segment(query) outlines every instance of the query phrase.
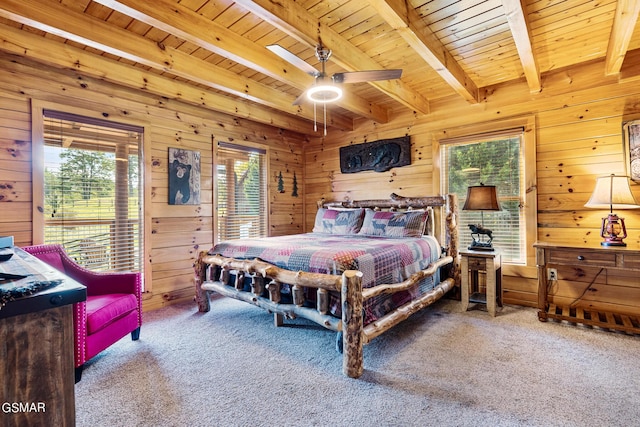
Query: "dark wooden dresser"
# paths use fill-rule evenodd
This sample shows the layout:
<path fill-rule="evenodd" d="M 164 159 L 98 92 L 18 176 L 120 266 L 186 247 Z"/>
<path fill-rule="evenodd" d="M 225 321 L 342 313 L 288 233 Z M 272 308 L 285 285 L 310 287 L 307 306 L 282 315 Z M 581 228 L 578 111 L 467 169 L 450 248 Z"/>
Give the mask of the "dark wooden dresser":
<path fill-rule="evenodd" d="M 554 319 L 640 334 L 640 247 L 585 247 L 537 242 L 535 245 L 538 270 L 538 316 L 541 321 Z"/>
<path fill-rule="evenodd" d="M 6 290 L 44 281 L 62 281 L 57 285 L 28 296 L 23 296 L 8 302 L 0 310 L 0 374 L 2 378 L 0 406 L 0 426 L 75 426 L 73 303 L 86 300 L 86 288 L 36 258 L 16 247 L 0 249 L 1 254 L 13 253 L 12 259 L 0 263 L 0 273 L 27 275 L 24 279 L 0 280 L 0 288 Z"/>

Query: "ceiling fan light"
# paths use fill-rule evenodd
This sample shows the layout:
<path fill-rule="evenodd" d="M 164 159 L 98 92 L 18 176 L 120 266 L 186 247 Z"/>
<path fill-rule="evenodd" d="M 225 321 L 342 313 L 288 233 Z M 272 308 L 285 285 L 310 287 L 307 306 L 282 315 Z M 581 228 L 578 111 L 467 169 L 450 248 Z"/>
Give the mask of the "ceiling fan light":
<path fill-rule="evenodd" d="M 314 86 L 307 91 L 307 98 L 312 101 L 318 103 L 326 103 L 333 102 L 339 100 L 342 96 L 343 92 L 341 88 L 337 86 L 330 84 L 322 84 Z"/>

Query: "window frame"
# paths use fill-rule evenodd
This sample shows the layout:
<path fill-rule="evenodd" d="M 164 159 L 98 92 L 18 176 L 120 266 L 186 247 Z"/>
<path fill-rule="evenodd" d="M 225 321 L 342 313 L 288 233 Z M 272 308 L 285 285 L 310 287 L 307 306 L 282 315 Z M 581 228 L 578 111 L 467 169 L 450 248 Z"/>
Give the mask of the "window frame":
<path fill-rule="evenodd" d="M 32 128 L 32 244 L 44 244 L 44 206 L 45 202 L 44 185 L 45 160 L 44 151 L 44 111 L 49 110 L 81 116 L 102 121 L 125 124 L 143 128 L 143 135 L 141 144 L 139 148 L 139 163 L 142 168 L 142 175 L 141 180 L 143 188 L 143 202 L 140 213 L 143 230 L 143 239 L 141 259 L 141 264 L 143 273 L 142 282 L 144 286 L 144 292 L 151 292 L 151 275 L 152 271 L 150 259 L 151 231 L 151 163 L 150 159 L 151 147 L 151 129 L 147 122 L 132 120 L 120 117 L 115 118 L 105 117 L 104 112 L 82 108 L 74 107 L 64 104 L 33 99 L 31 104 Z"/>
<path fill-rule="evenodd" d="M 536 146 L 535 125 L 535 116 L 527 116 L 455 128 L 443 130 L 441 135 L 435 137 L 434 145 L 434 178 L 435 188 L 439 188 L 444 194 L 444 184 L 441 180 L 442 166 L 442 146 L 459 142 L 471 142 L 475 140 L 485 140 L 493 135 L 498 136 L 511 129 L 521 128 L 523 144 L 522 150 L 523 160 L 523 182 L 524 188 L 521 197 L 524 232 L 525 261 L 524 266 L 531 267 L 536 265 L 535 251 L 533 245 L 537 238 Z M 513 267 L 522 266 L 522 264 L 515 264 L 505 263 Z M 459 225 L 459 232 L 463 232 Z"/>

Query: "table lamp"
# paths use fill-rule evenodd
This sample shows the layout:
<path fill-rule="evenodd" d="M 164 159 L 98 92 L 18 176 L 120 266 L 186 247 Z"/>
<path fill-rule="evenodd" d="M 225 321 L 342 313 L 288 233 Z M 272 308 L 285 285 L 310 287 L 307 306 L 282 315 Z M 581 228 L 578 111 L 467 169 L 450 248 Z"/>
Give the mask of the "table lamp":
<path fill-rule="evenodd" d="M 497 197 L 496 187 L 491 185 L 485 185 L 481 183 L 479 186 L 468 186 L 467 195 L 464 205 L 462 209 L 470 211 L 481 211 L 481 225 L 471 224 L 468 225 L 471 231 L 472 242 L 468 249 L 471 250 L 478 250 L 493 251 L 492 240 L 492 231 L 484 228 L 484 224 L 483 211 L 497 211 L 501 210 Z"/>
<path fill-rule="evenodd" d="M 627 237 L 626 229 L 624 219 L 613 213 L 613 209 L 629 209 L 640 208 L 635 199 L 630 189 L 628 176 L 618 176 L 613 174 L 597 178 L 595 188 L 589 200 L 584 206 L 591 208 L 609 209 L 610 211 L 607 217 L 602 218 L 601 231 L 601 237 L 605 238 L 601 243 L 602 246 L 627 246 L 622 240 Z"/>

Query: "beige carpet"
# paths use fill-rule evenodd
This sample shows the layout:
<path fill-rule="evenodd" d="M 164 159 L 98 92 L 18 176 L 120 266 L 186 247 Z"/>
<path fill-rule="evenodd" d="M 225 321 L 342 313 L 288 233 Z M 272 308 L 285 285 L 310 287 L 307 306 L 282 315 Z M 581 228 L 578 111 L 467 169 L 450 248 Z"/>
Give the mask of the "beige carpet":
<path fill-rule="evenodd" d="M 457 301 L 444 300 L 411 318 L 364 347 L 365 374 L 357 381 L 341 375 L 341 356 L 334 349 L 335 334 L 303 320 L 290 321 L 282 328 L 274 328 L 272 317 L 254 306 L 221 297 L 213 301 L 211 313 L 199 314 L 194 304 L 183 304 L 147 313 L 139 342 L 124 339 L 88 363 L 81 382 L 76 386 L 77 426 L 525 426 L 640 426 L 640 337 L 551 322 L 538 322 L 535 309 L 508 306 L 494 319 L 481 309 L 460 313 Z"/>

